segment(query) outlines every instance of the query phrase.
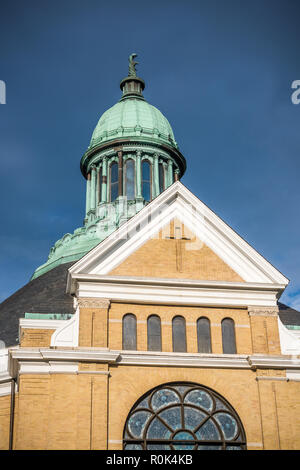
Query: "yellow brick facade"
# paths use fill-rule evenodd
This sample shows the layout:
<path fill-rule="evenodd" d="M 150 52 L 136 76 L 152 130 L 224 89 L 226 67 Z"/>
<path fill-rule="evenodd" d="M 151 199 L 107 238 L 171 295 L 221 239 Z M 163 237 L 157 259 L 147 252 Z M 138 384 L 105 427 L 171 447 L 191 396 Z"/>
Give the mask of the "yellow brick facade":
<path fill-rule="evenodd" d="M 197 383 L 214 390 L 227 400 L 236 411 L 245 429 L 248 449 L 296 449 L 300 447 L 300 382 L 287 379 L 285 368 L 260 367 L 248 368 L 162 365 L 129 364 L 109 361 L 100 363 L 86 359 L 76 361 L 77 371 L 64 372 L 20 373 L 15 398 L 13 440 L 13 449 L 122 449 L 123 430 L 130 409 L 142 395 L 151 389 L 162 384 L 176 381 Z M 204 316 L 210 320 L 211 332 L 212 356 L 223 356 L 221 322 L 225 317 L 234 320 L 237 356 L 261 355 L 280 358 L 281 354 L 276 312 L 257 312 L 247 308 L 194 306 L 105 301 L 80 299 L 80 315 L 78 349 L 84 352 L 93 351 L 122 351 L 122 319 L 128 313 L 134 314 L 137 321 L 137 349 L 139 353 L 147 352 L 147 320 L 150 315 L 158 315 L 161 321 L 162 353 L 172 355 L 172 320 L 176 315 L 184 316 L 186 323 L 187 354 L 198 355 L 197 320 Z M 161 231 L 159 237 L 149 241 L 109 274 L 114 275 L 142 276 L 216 280 L 243 282 L 241 278 L 206 246 L 194 239 L 199 244 L 196 250 L 185 249 L 187 241 L 165 238 Z M 50 347 L 52 330 L 26 329 L 21 334 L 21 350 L 43 350 Z M 10 427 L 10 395 L 0 396 L 0 449 L 7 449 L 9 445 Z M 176 227 L 176 222 L 170 228 L 171 237 Z M 193 238 L 186 230 L 185 237 Z"/>
<path fill-rule="evenodd" d="M 213 280 L 232 281 L 243 282 L 243 279 L 236 273 L 202 241 L 200 240 L 187 228 L 179 220 L 175 219 L 168 224 L 134 253 L 118 266 L 109 273 L 112 275 L 126 275 L 164 278 Z"/>

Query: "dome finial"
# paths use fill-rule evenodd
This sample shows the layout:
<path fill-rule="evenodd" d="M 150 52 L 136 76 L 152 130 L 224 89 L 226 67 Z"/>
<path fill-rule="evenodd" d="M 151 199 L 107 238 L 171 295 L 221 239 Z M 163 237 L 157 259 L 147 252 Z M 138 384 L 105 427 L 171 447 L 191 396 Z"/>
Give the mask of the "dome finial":
<path fill-rule="evenodd" d="M 121 100 L 131 98 L 140 99 L 144 100 L 142 93 L 145 87 L 145 83 L 142 79 L 137 76 L 136 65 L 139 63 L 134 60 L 137 56 L 136 52 L 129 55 L 129 67 L 128 76 L 121 81 L 120 86 L 123 93 Z"/>
<path fill-rule="evenodd" d="M 128 76 L 132 76 L 136 77 L 137 76 L 135 66 L 139 63 L 134 61 L 134 58 L 138 56 L 137 55 L 136 53 L 132 53 L 129 57 L 129 71 Z"/>

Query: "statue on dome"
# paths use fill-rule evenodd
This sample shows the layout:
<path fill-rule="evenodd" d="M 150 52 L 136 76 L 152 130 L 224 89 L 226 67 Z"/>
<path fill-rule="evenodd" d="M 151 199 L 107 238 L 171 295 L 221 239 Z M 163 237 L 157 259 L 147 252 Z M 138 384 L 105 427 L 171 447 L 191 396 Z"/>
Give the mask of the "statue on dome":
<path fill-rule="evenodd" d="M 135 66 L 139 63 L 134 61 L 134 58 L 138 56 L 136 55 L 138 54 L 134 53 L 129 56 L 129 71 L 128 76 L 132 76 L 136 77 L 137 76 Z"/>

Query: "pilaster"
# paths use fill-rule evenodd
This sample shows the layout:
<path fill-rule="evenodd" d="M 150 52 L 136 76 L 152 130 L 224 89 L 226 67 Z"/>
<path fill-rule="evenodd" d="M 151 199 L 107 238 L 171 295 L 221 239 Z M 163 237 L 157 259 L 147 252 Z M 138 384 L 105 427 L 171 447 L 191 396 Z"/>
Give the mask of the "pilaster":
<path fill-rule="evenodd" d="M 107 202 L 107 157 L 103 157 L 102 172 L 102 202 Z"/>
<path fill-rule="evenodd" d="M 108 299 L 79 298 L 78 303 L 80 311 L 79 332 L 79 346 L 88 347 L 97 347 L 108 348 L 108 313 L 110 302 Z"/>
<path fill-rule="evenodd" d="M 278 307 L 264 307 L 248 306 L 248 314 L 250 319 L 252 343 L 252 347 L 253 353 L 276 354 L 281 354 L 280 342 L 279 335 L 277 318 L 278 316 Z"/>
<path fill-rule="evenodd" d="M 154 193 L 154 197 L 157 197 L 159 194 L 159 157 L 157 153 L 154 154 L 153 163 L 154 170 L 153 172 L 154 182 L 153 187 Z"/>
<path fill-rule="evenodd" d="M 142 152 L 141 151 L 137 151 L 136 154 L 136 189 L 137 193 L 136 197 L 137 199 L 141 199 L 142 197 L 142 189 L 141 170 L 141 156 Z"/>
<path fill-rule="evenodd" d="M 90 192 L 91 180 L 91 176 L 89 172 L 87 176 L 86 187 L 86 218 L 90 208 Z"/>
<path fill-rule="evenodd" d="M 90 206 L 90 210 L 95 210 L 96 204 L 96 177 L 97 175 L 96 170 L 96 166 L 92 166 L 91 171 L 91 186 L 90 201 L 91 199 Z"/>

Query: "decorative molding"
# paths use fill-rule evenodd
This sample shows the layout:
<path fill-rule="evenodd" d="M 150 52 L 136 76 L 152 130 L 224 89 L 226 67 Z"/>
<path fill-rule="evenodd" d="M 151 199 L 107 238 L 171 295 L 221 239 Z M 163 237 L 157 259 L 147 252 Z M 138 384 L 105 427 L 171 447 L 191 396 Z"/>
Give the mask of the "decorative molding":
<path fill-rule="evenodd" d="M 179 367 L 210 368 L 223 368 L 246 369 L 250 368 L 247 358 L 247 356 L 239 355 L 217 355 L 213 354 L 209 355 L 193 353 L 195 354 L 185 353 L 152 353 L 146 352 L 140 353 L 138 352 L 120 351 L 120 358 L 117 365 L 154 366 Z"/>
<path fill-rule="evenodd" d="M 11 385 L 11 381 L 12 379 L 10 377 L 9 381 L 3 382 L 0 383 L 0 397 L 3 396 L 11 395 L 11 390 L 12 386 Z"/>
<path fill-rule="evenodd" d="M 170 279 L 148 279 L 116 276 L 90 275 L 75 274 L 73 277 L 77 285 L 76 294 L 78 298 L 91 298 L 91 309 L 95 298 L 99 300 L 110 298 L 111 301 L 126 302 L 132 302 L 144 304 L 150 303 L 164 305 L 220 306 L 248 308 L 249 303 L 259 306 L 264 306 L 275 307 L 277 303 L 277 286 L 264 284 L 260 285 L 255 283 L 238 283 L 207 281 L 197 281 Z"/>
<path fill-rule="evenodd" d="M 110 304 L 110 300 L 105 298 L 101 299 L 97 298 L 93 298 L 85 297 L 87 298 L 79 297 L 78 298 L 78 306 L 81 308 L 101 308 L 105 309 L 109 308 Z"/>
<path fill-rule="evenodd" d="M 55 348 L 51 349 L 45 348 L 38 349 L 30 348 L 18 348 L 20 349 L 11 350 L 11 358 L 18 361 L 43 361 L 47 362 L 52 361 L 90 362 L 109 363 L 115 363 L 121 354 L 117 351 L 111 351 L 105 348 L 75 348 L 61 349 Z"/>
<path fill-rule="evenodd" d="M 278 318 L 278 327 L 281 350 L 281 353 L 285 355 L 300 355 L 300 339 L 297 334 L 294 333 L 293 330 L 288 330 L 281 321 L 279 315 Z"/>
<path fill-rule="evenodd" d="M 290 381 L 300 381 L 300 369 L 291 369 L 286 371 L 287 380 Z"/>
<path fill-rule="evenodd" d="M 55 330 L 65 325 L 69 320 L 58 320 L 44 319 L 46 320 L 40 319 L 30 319 L 20 318 L 19 321 L 19 327 L 25 329 L 38 329 L 42 330 L 51 329 Z"/>
<path fill-rule="evenodd" d="M 50 349 L 19 348 L 9 351 L 13 360 L 18 362 L 19 366 L 19 373 L 23 374 L 26 373 L 85 373 L 89 374 L 98 373 L 105 373 L 108 371 L 78 371 L 78 362 L 89 362 L 111 364 L 122 366 L 150 366 L 207 368 L 228 369 L 245 369 L 249 370 L 264 369 L 283 369 L 291 372 L 293 377 L 300 375 L 300 357 L 288 356 L 251 355 L 229 354 L 210 354 L 188 353 L 157 352 L 141 351 L 116 351 L 103 348 Z"/>
<path fill-rule="evenodd" d="M 271 308 L 268 306 L 264 307 L 262 306 L 256 307 L 258 306 L 248 306 L 248 315 L 251 316 L 277 317 L 278 315 L 279 310 L 278 306 L 275 306 Z"/>
<path fill-rule="evenodd" d="M 77 374 L 78 368 L 78 363 L 72 362 L 56 361 L 58 362 L 52 361 L 48 362 L 40 361 L 19 361 L 19 372 L 18 370 L 19 375 L 30 374 L 73 374 Z"/>
<path fill-rule="evenodd" d="M 270 376 L 257 376 L 256 379 L 258 381 L 262 380 L 273 381 L 288 381 L 288 378 L 286 377 Z"/>
<path fill-rule="evenodd" d="M 50 346 L 55 347 L 78 347 L 79 329 L 79 308 L 78 306 L 75 313 L 70 320 L 68 320 L 59 328 L 52 334 L 51 339 Z"/>
<path fill-rule="evenodd" d="M 294 356 L 278 356 L 262 355 L 256 354 L 258 355 L 253 355 L 249 356 L 248 360 L 250 365 L 252 369 L 296 369 L 300 368 L 300 357 Z"/>
<path fill-rule="evenodd" d="M 81 374 L 104 375 L 110 376 L 110 372 L 108 371 L 91 370 L 83 371 L 78 370 L 78 372 L 76 373 Z"/>

